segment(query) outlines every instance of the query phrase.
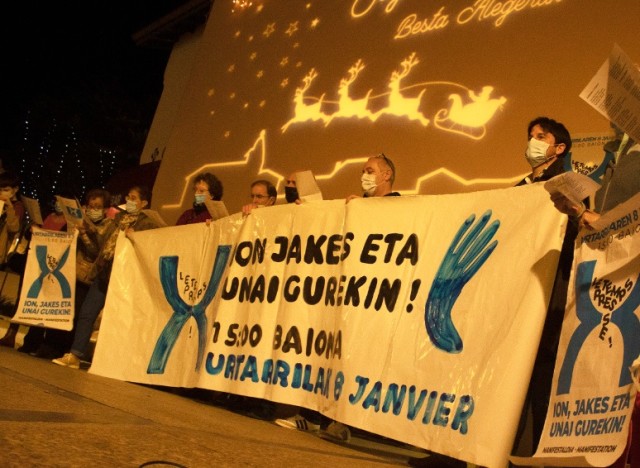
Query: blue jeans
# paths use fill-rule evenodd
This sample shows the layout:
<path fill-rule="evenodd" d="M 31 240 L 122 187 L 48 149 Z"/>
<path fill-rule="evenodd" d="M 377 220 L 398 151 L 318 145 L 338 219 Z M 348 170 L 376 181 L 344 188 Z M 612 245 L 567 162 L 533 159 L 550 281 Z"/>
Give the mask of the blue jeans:
<path fill-rule="evenodd" d="M 94 281 L 90 287 L 80 309 L 77 320 L 73 343 L 71 346 L 71 353 L 80 358 L 84 356 L 92 334 L 95 322 L 100 312 L 104 306 L 107 292 L 103 292 L 99 286 L 98 281 Z"/>

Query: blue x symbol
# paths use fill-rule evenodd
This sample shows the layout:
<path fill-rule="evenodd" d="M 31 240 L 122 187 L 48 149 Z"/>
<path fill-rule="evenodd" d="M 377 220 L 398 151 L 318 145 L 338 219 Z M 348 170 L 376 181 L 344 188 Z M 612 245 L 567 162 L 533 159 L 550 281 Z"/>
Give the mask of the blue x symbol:
<path fill-rule="evenodd" d="M 70 250 L 70 246 L 65 250 L 58 263 L 53 270 L 50 270 L 47 261 L 47 245 L 37 245 L 35 251 L 38 264 L 40 269 L 40 273 L 34 281 L 28 291 L 27 296 L 29 298 L 38 298 L 45 277 L 50 274 L 54 276 L 58 280 L 63 298 L 71 298 L 71 289 L 68 281 L 61 271 L 67 260 Z"/>
<path fill-rule="evenodd" d="M 580 263 L 577 268 L 575 291 L 576 289 L 576 311 L 580 324 L 573 333 L 568 346 L 558 379 L 557 395 L 569 394 L 575 364 L 582 347 L 588 336 L 601 322 L 601 314 L 592 303 L 589 293 L 595 267 L 596 260 Z M 640 274 L 631 292 L 622 305 L 611 313 L 611 323 L 617 326 L 622 336 L 624 343 L 623 359 L 621 364 L 619 382 L 620 387 L 630 384 L 633 380 L 628 370 L 634 360 L 640 352 L 640 321 L 635 314 L 635 310 L 640 303 L 640 287 L 638 283 L 640 279 Z"/>
<path fill-rule="evenodd" d="M 160 279 L 165 296 L 174 311 L 159 337 L 149 362 L 147 373 L 152 374 L 163 374 L 168 358 L 185 323 L 193 316 L 196 322 L 198 331 L 198 352 L 196 370 L 200 368 L 204 355 L 207 331 L 207 319 L 205 311 L 215 296 L 231 249 L 229 245 L 218 246 L 215 260 L 210 279 L 203 297 L 198 304 L 191 306 L 185 303 L 179 294 L 177 287 L 178 256 L 168 256 L 160 257 L 159 261 Z"/>

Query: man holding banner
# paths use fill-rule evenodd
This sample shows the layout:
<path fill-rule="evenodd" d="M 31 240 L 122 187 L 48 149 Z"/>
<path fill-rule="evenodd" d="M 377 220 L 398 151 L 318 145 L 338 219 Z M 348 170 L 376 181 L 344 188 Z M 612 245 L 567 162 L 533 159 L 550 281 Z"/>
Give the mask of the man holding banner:
<path fill-rule="evenodd" d="M 595 195 L 595 208 L 591 210 L 576 202 L 571 193 L 550 190 L 554 204 L 558 210 L 579 220 L 582 227 L 577 239 L 566 310 L 555 369 L 551 399 L 542 436 L 535 457 L 528 459 L 512 457 L 513 462 L 520 464 L 567 466 L 604 466 L 625 467 L 631 450 L 631 467 L 640 467 L 640 444 L 630 439 L 638 430 L 638 412 L 640 408 L 638 373 L 640 350 L 640 192 L 640 146 L 632 140 L 640 140 L 640 129 L 636 124 L 640 111 L 640 96 L 634 92 L 640 85 L 640 71 L 616 44 L 610 56 L 580 96 L 607 118 L 615 129 L 619 129 L 620 145 L 604 176 L 601 187 Z"/>
<path fill-rule="evenodd" d="M 559 193 L 553 194 L 552 199 L 555 205 L 560 211 L 578 218 L 581 225 L 592 231 L 601 226 L 599 222 L 603 215 L 632 198 L 637 199 L 640 192 L 640 144 L 636 144 L 631 138 L 614 124 L 611 124 L 617 134 L 619 146 L 613 163 L 607 168 L 601 189 L 596 194 L 596 209 L 591 210 L 575 204 Z M 631 466 L 635 468 L 640 466 L 640 444 L 637 440 L 633 445 L 631 435 L 640 433 L 639 419 L 640 415 L 640 394 L 637 393 L 629 440 L 625 451 L 612 467 L 624 468 L 630 451 L 633 451 L 631 458 L 632 462 Z"/>

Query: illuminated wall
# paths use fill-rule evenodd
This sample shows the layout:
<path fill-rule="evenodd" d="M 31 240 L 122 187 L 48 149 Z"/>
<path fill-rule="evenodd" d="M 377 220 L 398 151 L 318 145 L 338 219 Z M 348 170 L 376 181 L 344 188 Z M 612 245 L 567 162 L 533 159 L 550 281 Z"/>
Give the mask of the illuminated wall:
<path fill-rule="evenodd" d="M 312 169 L 327 200 L 359 192 L 359 174 L 365 157 L 383 152 L 397 163 L 396 189 L 405 194 L 431 194 L 474 191 L 511 186 L 529 170 L 524 158 L 527 122 L 542 114 L 562 121 L 573 134 L 604 133 L 609 124 L 578 96 L 617 42 L 631 57 L 640 61 L 636 24 L 640 14 L 639 0 L 445 0 L 436 1 L 414 0 L 255 0 L 246 8 L 233 10 L 232 0 L 216 0 L 197 47 L 187 49 L 194 57 L 189 66 L 173 67 L 183 85 L 169 124 L 161 132 L 152 127 L 146 149 L 158 148 L 163 160 L 153 193 L 153 205 L 170 224 L 192 203 L 191 177 L 205 168 L 216 174 L 225 184 L 224 200 L 232 213 L 248 202 L 249 184 L 258 177 L 273 180 L 282 194 L 283 178 L 296 169 Z"/>

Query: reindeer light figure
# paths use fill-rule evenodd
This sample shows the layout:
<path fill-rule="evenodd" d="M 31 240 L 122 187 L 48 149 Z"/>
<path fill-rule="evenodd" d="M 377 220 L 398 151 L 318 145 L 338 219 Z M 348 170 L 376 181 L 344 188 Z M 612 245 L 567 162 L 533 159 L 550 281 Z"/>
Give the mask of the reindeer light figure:
<path fill-rule="evenodd" d="M 388 85 L 390 90 L 389 97 L 389 103 L 387 107 L 382 109 L 377 113 L 376 118 L 385 114 L 406 117 L 411 120 L 418 120 L 423 126 L 427 126 L 430 120 L 425 117 L 419 109 L 425 89 L 422 90 L 417 97 L 411 98 L 405 97 L 401 92 L 400 84 L 402 80 L 408 76 L 410 72 L 419 62 L 416 56 L 415 51 L 411 55 L 401 62 L 401 70 L 394 70 L 391 75 Z"/>
<path fill-rule="evenodd" d="M 360 58 L 356 63 L 349 68 L 348 72 L 349 76 L 340 80 L 338 92 L 339 96 L 338 104 L 339 108 L 336 112 L 332 114 L 329 121 L 326 125 L 328 125 L 332 119 L 340 117 L 345 118 L 357 117 L 358 118 L 368 118 L 375 122 L 375 117 L 373 113 L 367 109 L 370 95 L 373 90 L 369 89 L 365 97 L 360 99 L 352 99 L 349 94 L 349 89 L 351 85 L 357 78 L 360 73 L 365 67 Z"/>
<path fill-rule="evenodd" d="M 281 127 L 282 133 L 286 132 L 287 128 L 294 123 L 301 123 L 309 121 L 322 121 L 326 123 L 330 120 L 330 117 L 322 112 L 321 109 L 325 94 L 323 93 L 316 103 L 308 105 L 305 103 L 305 99 L 310 99 L 305 97 L 305 94 L 313 81 L 318 75 L 314 67 L 312 68 L 303 79 L 303 86 L 296 88 L 293 101 L 295 105 L 294 112 L 294 117 L 292 118 Z"/>

